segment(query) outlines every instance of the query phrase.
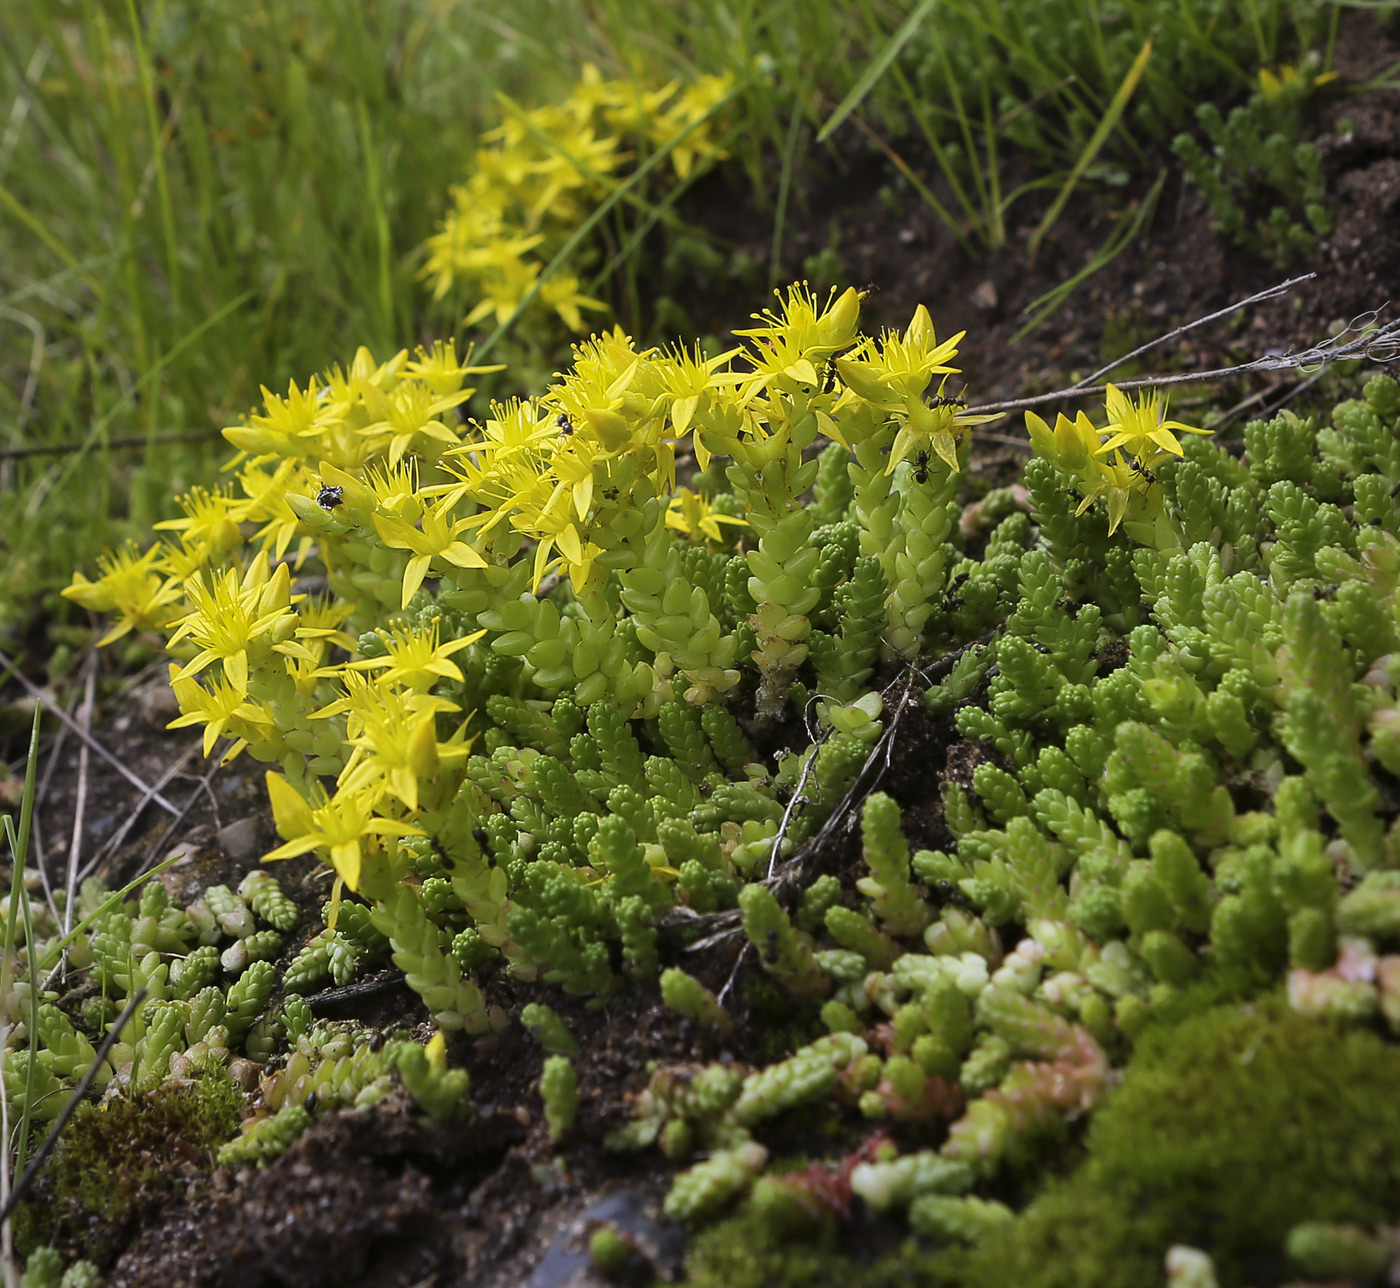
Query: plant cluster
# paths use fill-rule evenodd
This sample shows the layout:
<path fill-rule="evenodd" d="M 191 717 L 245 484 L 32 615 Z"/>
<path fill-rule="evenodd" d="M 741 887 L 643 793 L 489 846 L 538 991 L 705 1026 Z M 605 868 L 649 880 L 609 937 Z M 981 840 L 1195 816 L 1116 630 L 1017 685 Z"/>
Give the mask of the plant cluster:
<path fill-rule="evenodd" d="M 731 75 L 700 76 L 683 87 L 679 80 L 651 89 L 632 79 L 606 79 L 590 64 L 564 102 L 528 110 L 500 96 L 504 124 L 483 136 L 468 180 L 451 188 L 451 208 L 423 248 L 427 258 L 420 275 L 432 284 L 434 299 L 468 297 L 476 301 L 465 317 L 466 326 L 491 318 L 504 325 L 534 301 L 539 313 L 552 314 L 575 334 L 588 329 L 581 310 L 606 311 L 606 305 L 582 292 L 576 273 L 550 270 L 574 232 L 605 196 L 622 182 L 621 170 L 644 149 L 665 148 L 678 181 L 692 178 L 726 155 L 716 137 L 714 112 L 731 93 Z"/>
<path fill-rule="evenodd" d="M 1252 6 L 1247 20 L 1214 0 L 1165 5 L 1152 0 L 1115 0 L 1102 4 L 1057 0 L 1011 9 L 981 0 L 935 5 L 919 5 L 875 62 L 882 75 L 859 82 L 878 116 L 898 135 L 919 132 L 946 187 L 941 200 L 905 165 L 899 164 L 903 177 L 955 236 L 995 248 L 1007 242 L 1010 206 L 1024 195 L 1047 185 L 1061 188 L 1031 246 L 1049 230 L 1071 188 L 1084 179 L 1119 189 L 1145 164 L 1145 146 L 1188 123 L 1197 104 L 1251 82 L 1251 67 L 1273 65 L 1292 48 L 1314 48 L 1324 34 L 1316 9 L 1270 2 Z M 1006 159 L 1018 150 L 1032 158 L 1042 177 L 1012 189 Z M 1120 251 L 1141 224 L 1131 219 L 1133 232 L 1110 237 L 1095 260 L 1096 269 Z M 1150 212 L 1156 201 L 1155 189 L 1139 209 Z"/>
<path fill-rule="evenodd" d="M 214 1156 L 221 1166 L 261 1165 L 290 1145 L 312 1121 L 313 1109 L 377 1104 L 401 1085 L 429 1114 L 446 1119 L 466 1112 L 467 1073 L 448 1068 L 442 1035 L 424 1044 L 400 1037 L 386 1042 L 358 1026 L 317 1022 L 298 989 L 316 981 L 305 949 L 281 976 L 273 964 L 285 933 L 295 930 L 300 913 L 268 873 L 255 869 L 234 889 L 214 884 L 185 908 L 172 903 L 159 879 L 146 880 L 134 898 L 129 890 L 110 893 L 96 877 L 84 882 L 73 912 L 77 929 L 64 936 L 48 908 L 12 895 L 6 904 L 21 980 L 7 992 L 6 1041 L 0 1073 L 12 1123 L 48 1125 L 64 1111 L 77 1084 L 84 1079 L 101 1095 L 103 1112 L 84 1118 L 84 1105 L 41 1182 L 44 1197 L 21 1210 L 29 1242 L 61 1233 L 103 1258 L 126 1229 L 132 1206 L 168 1196 L 167 1170 L 180 1154 Z M 387 947 L 364 926 L 350 951 L 363 957 Z M 33 1283 L 48 1283 L 49 1253 L 42 1248 L 30 1258 Z M 88 1283 L 82 1261 L 61 1277 L 66 1286 Z M 55 991 L 64 964 L 83 983 Z"/>
<path fill-rule="evenodd" d="M 1318 151 L 1304 136 L 1304 105 L 1312 92 L 1335 75 L 1320 72 L 1320 60 L 1311 55 L 1298 66 L 1286 66 L 1277 74 L 1265 68 L 1250 99 L 1224 117 L 1212 102 L 1200 103 L 1195 115 L 1211 146 L 1209 153 L 1191 133 L 1178 134 L 1172 146 L 1191 180 L 1200 188 L 1212 211 L 1214 226 L 1238 246 L 1250 248 L 1281 267 L 1312 250 L 1317 237 L 1329 234 L 1332 223 Z"/>
<path fill-rule="evenodd" d="M 704 982 L 670 963 L 688 925 L 735 925 L 776 988 L 829 1031 L 766 1065 L 661 1066 L 614 1144 L 689 1161 L 666 1201 L 673 1218 L 704 1221 L 741 1196 L 775 1230 L 841 1222 L 857 1198 L 937 1243 L 991 1245 L 1019 1229 L 1008 1178 L 1033 1173 L 1037 1148 L 1097 1108 L 1148 1028 L 1283 986 L 1298 1017 L 1400 1028 L 1400 890 L 1395 881 L 1400 546 L 1400 384 L 1379 375 L 1325 427 L 1289 414 L 1246 427 L 1243 459 L 1113 389 L 1106 421 L 1033 418 L 1025 483 L 965 507 L 964 473 L 975 417 L 942 392 L 960 337 L 939 342 L 923 308 L 904 331 L 862 338 L 856 291 L 819 301 L 794 288 L 723 356 L 637 348 L 618 331 L 588 340 L 545 394 L 454 425 L 468 369 L 444 346 L 378 364 L 366 353 L 230 430 L 241 492 L 192 493 L 172 540 L 113 558 L 98 581 L 75 578 L 73 599 L 167 634 L 181 719 L 276 767 L 266 778 L 282 845 L 267 858 L 320 854 L 350 891 L 292 970 L 349 978 L 360 953 L 388 954 L 443 1028 L 482 1033 L 510 1022 L 472 977 L 484 963 L 594 1001 L 658 974 L 667 1003 L 722 1041 L 735 1020 Z M 940 776 L 942 821 L 911 844 L 898 801 L 876 791 L 859 806 L 864 876 L 849 884 L 822 868 L 823 822 L 890 747 L 903 695 L 928 655 L 941 659 L 921 715 L 961 752 Z M 541 1089 L 554 1138 L 574 1129 L 583 1049 L 543 1003 L 522 1017 L 550 1052 Z M 840 1159 L 769 1175 L 770 1133 L 792 1114 L 822 1115 L 838 1138 L 876 1133 Z M 441 1066 L 432 1046 L 398 1065 L 404 1081 Z"/>
<path fill-rule="evenodd" d="M 1093 135 L 1108 104 L 1144 46 L 1151 41 L 1151 59 L 1125 122 L 1132 134 L 1152 139 L 1189 117 L 1204 91 L 1246 81 L 1250 66 L 1272 61 L 1290 34 L 1307 45 L 1323 33 L 1313 13 L 1275 2 L 1259 4 L 1246 22 L 1214 0 L 1197 0 L 1170 6 L 1142 0 L 1114 0 L 1098 6 L 1070 0 L 1009 10 L 977 0 L 965 0 L 938 10 L 938 16 L 913 36 L 906 50 L 913 84 L 928 104 L 949 104 L 944 134 L 949 148 L 960 147 L 953 107 L 965 114 L 973 124 L 1034 153 L 1074 159 Z"/>

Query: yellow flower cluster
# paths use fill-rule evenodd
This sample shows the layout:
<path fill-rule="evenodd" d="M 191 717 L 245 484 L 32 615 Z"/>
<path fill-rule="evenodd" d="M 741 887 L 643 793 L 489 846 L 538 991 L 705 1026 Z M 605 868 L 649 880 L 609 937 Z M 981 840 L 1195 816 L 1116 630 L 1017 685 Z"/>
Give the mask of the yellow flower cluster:
<path fill-rule="evenodd" d="M 675 533 L 721 545 L 755 526 L 751 590 L 777 633 L 754 650 L 794 648 L 809 595 L 799 574 L 808 557 L 781 525 L 806 513 L 801 498 L 812 476 L 803 454 L 819 433 L 870 456 L 881 476 L 889 450 L 957 455 L 972 419 L 951 405 L 927 405 L 924 388 L 949 366 L 957 341 L 939 343 L 922 307 L 905 333 L 858 337 L 859 294 L 851 289 L 822 303 L 798 287 L 744 334 L 748 345 L 710 358 L 691 350 L 639 349 L 618 329 L 576 346 L 574 364 L 541 398 L 493 405 L 483 423 L 457 419 L 473 369 L 444 344 L 379 363 L 362 348 L 350 365 L 280 395 L 265 390 L 262 410 L 227 430 L 238 488 L 191 492 L 164 540 L 140 556 L 129 549 L 107 559 L 97 582 L 78 575 L 65 594 L 93 610 L 118 614 L 109 639 L 136 628 L 167 632 L 181 726 L 203 726 L 206 753 L 222 738 L 283 770 L 268 779 L 285 844 L 276 857 L 317 850 L 353 888 L 382 836 L 403 835 L 457 790 L 468 746 L 459 705 L 439 691 L 464 680 L 460 664 L 486 630 L 461 630 L 444 640 L 431 613 L 393 623 L 431 577 L 439 581 L 433 604 L 450 600 L 496 633 L 482 649 L 527 657 L 537 685 L 590 702 L 607 693 L 629 716 L 681 695 L 670 677 L 687 674 L 691 701 L 703 701 L 734 683 L 735 635 L 723 631 L 705 591 L 678 576 Z M 677 481 L 677 451 L 685 439 L 698 459 L 727 456 L 747 512 L 727 515 Z M 533 593 L 553 570 L 568 576 L 577 613 L 566 618 Z M 325 599 L 298 592 L 292 576 L 314 552 L 330 583 Z M 376 647 L 356 657 L 364 632 L 378 630 Z M 630 645 L 621 627 L 628 614 L 636 629 Z"/>
<path fill-rule="evenodd" d="M 433 830 L 464 781 L 469 744 L 465 724 L 493 658 L 517 660 L 536 699 L 613 704 L 624 720 L 678 700 L 710 703 L 733 689 L 745 664 L 758 668 L 758 703 L 779 710 L 808 651 L 819 545 L 807 494 L 818 468 L 811 451 L 824 436 L 845 456 L 862 550 L 885 579 L 872 606 L 887 655 L 917 657 L 926 623 L 945 587 L 952 504 L 976 416 L 941 393 L 961 336 L 940 342 L 922 305 L 904 331 L 861 337 L 857 290 L 819 300 L 795 286 L 726 353 L 637 347 L 618 328 L 575 346 L 573 364 L 538 398 L 493 404 L 483 422 L 459 419 L 474 368 L 443 344 L 378 363 L 362 348 L 351 363 L 282 396 L 265 390 L 262 410 L 223 432 L 237 448 L 235 489 L 193 490 L 157 546 L 107 557 L 96 582 L 78 575 L 64 594 L 91 609 L 118 615 L 108 640 L 134 629 L 166 631 L 180 726 L 202 726 L 206 755 L 220 738 L 281 769 L 268 782 L 284 844 L 270 857 L 323 853 L 353 889 L 389 838 Z M 1106 428 L 1061 416 L 1053 430 L 1035 415 L 1027 418 L 1035 448 L 1079 480 L 1085 507 L 1104 496 L 1112 526 L 1163 516 L 1151 468 L 1183 450 L 1173 431 L 1203 432 L 1167 419 L 1154 395 L 1137 404 L 1110 386 Z M 678 483 L 678 457 L 686 448 L 702 469 L 723 457 L 731 490 L 723 505 Z M 292 577 L 314 555 L 328 594 L 311 596 Z M 715 545 L 725 566 L 747 574 L 728 591 L 705 572 Z M 833 692 L 856 685 L 827 648 L 822 663 Z M 722 548 L 745 543 L 737 564 Z"/>
<path fill-rule="evenodd" d="M 1083 410 L 1072 420 L 1060 412 L 1053 429 L 1034 412 L 1026 412 L 1026 425 L 1035 451 L 1075 478 L 1083 499 L 1076 513 L 1082 513 L 1102 496 L 1106 502 L 1112 533 L 1124 522 L 1130 534 L 1148 544 L 1160 544 L 1160 521 L 1164 516 L 1161 492 L 1153 471 L 1166 460 L 1184 455 L 1177 433 L 1204 434 L 1212 432 L 1166 418 L 1166 401 L 1154 390 L 1136 402 L 1111 383 L 1106 390 L 1107 423 L 1102 429 L 1093 425 Z"/>
<path fill-rule="evenodd" d="M 438 231 L 426 241 L 422 277 L 431 282 L 435 299 L 460 290 L 476 300 L 466 318 L 468 326 L 494 316 L 498 324 L 511 317 L 536 287 L 546 263 L 619 179 L 619 174 L 635 156 L 635 142 L 643 139 L 654 148 L 671 145 L 669 160 L 681 180 L 724 156 L 714 133 L 714 111 L 732 89 L 731 76 L 704 76 L 684 86 L 675 81 L 651 91 L 628 79 L 606 80 L 590 65 L 572 95 L 562 103 L 526 111 L 503 97 L 505 123 L 485 136 L 469 180 L 451 189 L 452 205 Z M 606 305 L 582 293 L 577 275 L 560 271 L 539 284 L 537 303 L 576 333 L 587 329 L 582 310 L 605 311 Z"/>

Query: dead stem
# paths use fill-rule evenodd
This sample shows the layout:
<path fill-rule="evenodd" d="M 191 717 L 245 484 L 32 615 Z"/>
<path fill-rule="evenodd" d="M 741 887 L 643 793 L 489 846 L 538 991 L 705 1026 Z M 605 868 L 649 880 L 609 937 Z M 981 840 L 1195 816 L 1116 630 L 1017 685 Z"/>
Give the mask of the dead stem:
<path fill-rule="evenodd" d="M 89 748 L 85 740 L 79 748 L 78 771 L 72 833 L 68 856 L 65 893 L 66 900 L 63 912 L 62 931 L 65 936 L 72 927 L 77 885 L 77 877 L 80 864 L 86 803 L 89 789 Z M 82 734 L 90 735 L 94 708 L 97 671 L 97 656 L 95 650 L 89 653 L 85 669 L 84 696 L 79 718 L 79 727 Z"/>
<path fill-rule="evenodd" d="M 83 731 L 74 720 L 60 707 L 50 705 L 49 710 L 71 731 L 121 775 L 130 784 L 144 793 L 149 793 L 151 800 L 172 815 L 181 815 L 182 811 L 151 787 L 93 736 Z M 0 667 L 13 668 L 13 676 L 37 702 L 43 703 L 43 692 L 24 676 L 4 653 L 0 650 Z"/>
<path fill-rule="evenodd" d="M 1383 365 L 1400 359 L 1400 320 L 1377 326 L 1376 321 L 1384 305 L 1355 317 L 1342 332 L 1299 353 L 1266 355 L 1242 364 L 1205 371 L 1153 377 L 1121 382 L 1117 387 L 1126 390 L 1201 382 L 1254 372 L 1296 370 L 1315 375 L 1309 368 L 1323 368 L 1339 361 L 1365 360 Z M 1108 386 L 1097 384 L 1076 386 L 1045 394 L 972 407 L 967 411 L 981 413 L 1007 413 L 1031 408 L 1066 399 L 1102 394 Z"/>
<path fill-rule="evenodd" d="M 1180 337 L 1199 327 L 1229 315 L 1244 308 L 1282 296 L 1298 285 L 1316 279 L 1318 273 L 1312 272 L 1299 277 L 1290 279 L 1257 293 L 1215 312 L 1196 319 L 1151 340 L 1096 371 L 1070 387 L 1073 391 L 1097 381 L 1114 369 L 1137 358 L 1158 346 Z"/>

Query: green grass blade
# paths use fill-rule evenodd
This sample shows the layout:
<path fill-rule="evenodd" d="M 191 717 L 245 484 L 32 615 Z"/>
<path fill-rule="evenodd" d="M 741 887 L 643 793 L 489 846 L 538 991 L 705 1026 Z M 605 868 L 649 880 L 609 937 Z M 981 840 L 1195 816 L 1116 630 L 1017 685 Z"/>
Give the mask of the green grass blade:
<path fill-rule="evenodd" d="M 934 7 L 937 0 L 923 0 L 884 45 L 819 131 L 815 142 L 823 143 L 872 90 Z"/>
<path fill-rule="evenodd" d="M 32 909 L 24 876 L 26 869 L 19 856 L 27 850 L 27 832 L 22 845 L 10 815 L 5 815 L 3 823 L 15 861 L 10 898 L 11 920 L 15 906 L 19 907 L 25 935 L 26 952 L 31 963 L 27 1021 L 30 1038 L 30 1058 L 26 1066 L 25 1111 L 21 1117 L 15 1148 L 15 1171 L 21 1171 L 27 1158 L 37 1071 L 37 1041 L 40 992 L 31 966 L 35 950 Z"/>
<path fill-rule="evenodd" d="M 1121 220 L 1092 260 L 1083 269 L 1028 305 L 1025 311 L 1035 315 L 1012 337 L 1011 344 L 1015 343 L 1039 326 L 1057 310 L 1077 287 L 1108 264 L 1130 245 L 1149 220 L 1155 210 L 1167 173 L 1164 168 L 1144 197 L 1130 220 Z"/>
<path fill-rule="evenodd" d="M 36 703 L 27 756 L 18 830 L 10 814 L 4 816 L 4 828 L 9 840 L 13 863 L 10 896 L 3 951 L 3 988 L 6 1003 L 13 983 L 16 954 L 15 940 L 18 920 L 13 913 L 23 906 L 27 949 L 31 967 L 30 1008 L 29 1022 L 31 1035 L 37 1034 L 38 991 L 32 967 L 34 952 L 33 930 L 24 878 L 36 790 L 39 732 L 43 709 L 42 703 Z M 33 1043 L 35 1039 L 31 1036 L 31 1056 L 27 1067 L 25 1107 L 21 1118 L 15 1160 L 15 1172 L 23 1167 L 32 1116 L 34 1082 L 37 1071 Z M 0 1148 L 9 1148 L 7 1142 L 0 1142 Z"/>
<path fill-rule="evenodd" d="M 4 184 L 0 184 L 0 203 L 12 213 L 14 217 L 48 247 L 69 269 L 79 270 L 79 262 L 69 249 L 57 238 L 47 226 L 15 197 Z M 96 281 L 87 277 L 86 284 L 95 291 L 99 290 Z"/>
<path fill-rule="evenodd" d="M 58 480 L 48 495 L 61 495 L 68 478 L 83 460 L 117 414 L 141 392 L 153 379 L 201 336 L 249 300 L 255 292 L 249 290 L 224 305 L 206 318 L 153 363 L 131 387 L 123 393 L 103 415 L 95 421 L 84 442 L 70 458 Z"/>
<path fill-rule="evenodd" d="M 1055 223 L 1082 175 L 1093 161 L 1120 119 L 1148 65 L 1155 37 L 1149 37 L 1138 54 L 1115 94 L 1105 114 L 1075 164 L 1068 178 L 1043 218 L 1032 237 L 1028 248 L 1028 258 L 1033 261 L 1044 237 Z"/>
<path fill-rule="evenodd" d="M 805 93 L 800 92 L 794 104 L 784 144 L 771 243 L 768 288 L 771 293 L 777 288 L 783 239 L 798 141 L 801 129 Z"/>

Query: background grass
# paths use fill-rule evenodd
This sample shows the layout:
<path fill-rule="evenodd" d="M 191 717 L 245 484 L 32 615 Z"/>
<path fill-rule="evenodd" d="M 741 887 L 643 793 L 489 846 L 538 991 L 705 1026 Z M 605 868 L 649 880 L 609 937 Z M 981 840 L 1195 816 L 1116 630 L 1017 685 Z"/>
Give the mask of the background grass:
<path fill-rule="evenodd" d="M 9 0 L 0 30 L 0 451 L 80 444 L 78 453 L 0 458 L 0 629 L 39 663 L 66 608 L 53 593 L 102 549 L 171 513 L 175 493 L 212 476 L 224 446 L 216 431 L 257 400 L 259 384 L 280 389 L 367 344 L 381 355 L 450 327 L 414 281 L 415 248 L 432 229 L 452 181 L 464 173 L 499 91 L 527 104 L 563 97 L 586 61 L 641 81 L 729 70 L 748 85 L 731 109 L 735 160 L 772 211 L 775 272 L 799 160 L 839 106 L 886 149 L 970 252 L 1004 241 L 1008 208 L 1029 190 L 1127 183 L 1154 140 L 1181 126 L 1200 95 L 1235 91 L 1292 48 L 1326 45 L 1337 7 L 1306 0 L 1046 0 L 1008 5 L 1001 0 L 596 0 L 592 4 L 521 0 L 509 10 L 474 0 L 257 0 L 240 6 L 168 0 Z M 605 222 L 612 247 L 632 247 L 608 282 L 629 324 L 643 307 L 648 286 L 635 275 L 636 231 L 657 209 L 620 203 Z M 1010 150 L 1032 159 L 1032 177 L 1010 191 L 1006 159 Z M 846 137 L 832 129 L 826 156 Z"/>

